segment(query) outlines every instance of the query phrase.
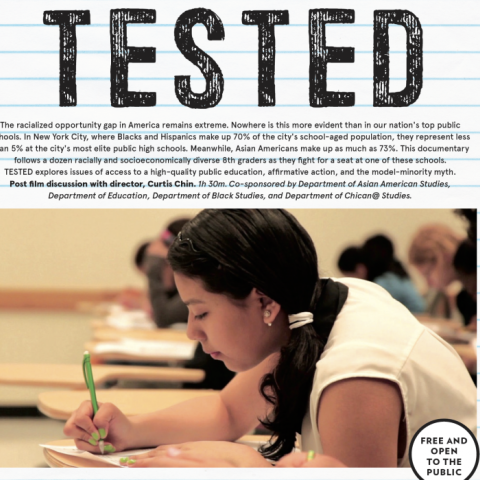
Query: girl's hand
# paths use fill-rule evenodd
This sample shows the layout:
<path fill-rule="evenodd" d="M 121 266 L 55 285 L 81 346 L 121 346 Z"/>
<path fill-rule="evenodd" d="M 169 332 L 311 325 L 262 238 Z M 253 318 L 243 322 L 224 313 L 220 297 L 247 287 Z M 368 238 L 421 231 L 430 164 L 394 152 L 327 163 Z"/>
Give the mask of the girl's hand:
<path fill-rule="evenodd" d="M 282 468 L 348 468 L 343 463 L 330 456 L 317 454 L 310 460 L 308 460 L 308 452 L 298 452 L 286 455 L 280 459 L 276 466 Z"/>
<path fill-rule="evenodd" d="M 133 448 L 131 441 L 132 427 L 131 423 L 125 415 L 115 406 L 109 403 L 99 404 L 99 410 L 93 419 L 93 409 L 90 401 L 84 401 L 68 420 L 64 428 L 64 434 L 73 438 L 78 449 L 96 453 L 100 452 L 98 442 L 104 438 L 104 451 L 108 453 Z"/>
<path fill-rule="evenodd" d="M 176 445 L 161 446 L 150 452 L 143 454 L 129 457 L 121 460 L 123 464 L 129 467 L 134 468 L 163 467 L 161 468 L 208 468 L 212 467 L 229 468 L 236 468 L 240 467 L 249 468 L 255 468 L 272 467 L 257 451 L 248 446 L 230 442 L 214 441 L 200 441 L 198 442 L 189 442 Z"/>

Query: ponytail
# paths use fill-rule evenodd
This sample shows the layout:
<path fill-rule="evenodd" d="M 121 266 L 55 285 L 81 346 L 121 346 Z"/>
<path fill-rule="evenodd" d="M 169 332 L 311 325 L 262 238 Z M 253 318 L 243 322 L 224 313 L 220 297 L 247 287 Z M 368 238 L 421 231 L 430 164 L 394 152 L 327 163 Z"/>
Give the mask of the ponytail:
<path fill-rule="evenodd" d="M 295 444 L 296 432 L 301 432 L 301 426 L 308 404 L 317 362 L 322 352 L 324 347 L 311 324 L 306 326 L 293 330 L 288 344 L 282 348 L 279 362 L 274 370 L 263 378 L 260 390 L 265 399 L 274 406 L 271 417 L 261 421 L 262 425 L 273 432 L 274 441 L 263 446 L 260 451 L 267 459 L 276 460 L 292 451 Z"/>
<path fill-rule="evenodd" d="M 261 448 L 261 452 L 267 459 L 276 460 L 292 451 L 295 445 L 296 433 L 301 433 L 302 422 L 308 407 L 317 363 L 321 356 L 336 318 L 346 299 L 348 292 L 348 288 L 342 284 L 328 279 L 319 279 L 316 284 L 310 310 L 314 312 L 314 323 L 293 330 L 288 344 L 282 348 L 279 361 L 274 371 L 264 376 L 261 385 L 260 390 L 265 399 L 274 406 L 271 418 L 262 421 L 261 424 L 273 432 L 274 441 Z"/>

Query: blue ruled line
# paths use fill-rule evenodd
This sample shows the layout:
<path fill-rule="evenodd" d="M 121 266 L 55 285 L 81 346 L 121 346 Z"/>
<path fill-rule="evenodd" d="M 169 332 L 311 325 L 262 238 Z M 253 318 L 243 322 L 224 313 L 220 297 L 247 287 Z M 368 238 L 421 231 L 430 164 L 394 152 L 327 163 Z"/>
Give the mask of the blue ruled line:
<path fill-rule="evenodd" d="M 6 130 L 0 131 L 0 134 L 13 134 L 34 133 L 39 132 L 43 134 L 72 133 L 78 132 L 81 133 L 96 134 L 100 132 L 104 134 L 121 133 L 125 134 L 132 133 L 144 133 L 149 134 L 153 133 L 178 134 L 186 133 L 213 134 L 238 133 L 279 133 L 326 134 L 339 134 L 343 133 L 368 134 L 431 134 L 431 131 L 398 131 L 380 130 L 376 131 L 352 130 L 318 130 L 314 131 L 304 130 L 235 130 L 226 129 L 224 130 L 160 130 L 117 130 L 113 131 L 103 130 L 74 130 L 67 132 L 63 130 L 58 131 L 42 130 Z M 455 133 L 462 134 L 480 134 L 480 131 L 442 131 L 441 134 L 451 134 Z"/>
<path fill-rule="evenodd" d="M 407 107 L 410 108 L 467 108 L 478 108 L 480 105 L 466 104 L 443 104 L 421 105 L 412 104 Z M 45 108 L 49 107 L 66 108 L 72 108 L 70 107 L 61 107 L 57 104 L 0 104 L 0 107 L 22 108 L 23 107 L 40 107 Z M 235 108 L 258 107 L 258 104 L 218 104 L 215 108 Z M 85 108 L 104 108 L 108 107 L 112 108 L 111 104 L 78 104 L 74 107 Z M 277 105 L 273 108 L 314 108 L 307 104 L 292 104 L 290 105 L 284 104 Z M 189 108 L 179 104 L 158 104 L 153 107 L 147 107 L 150 108 L 175 108 L 180 107 Z M 359 104 L 352 107 L 354 108 L 373 108 L 373 104 Z M 383 108 L 397 108 L 392 106 L 382 107 Z M 264 108 L 271 108 L 273 107 L 261 107 Z"/>
<path fill-rule="evenodd" d="M 0 77 L 0 81 L 59 81 L 59 77 Z M 430 78 L 423 78 L 424 81 L 480 81 L 480 78 L 464 78 L 460 77 L 456 78 L 438 78 L 440 77 Z M 134 81 L 139 81 L 143 80 L 148 81 L 174 81 L 175 76 L 170 77 L 129 77 L 129 80 Z M 344 80 L 369 81 L 373 81 L 373 77 L 328 77 L 328 80 Z M 110 77 L 77 77 L 76 81 L 111 81 Z M 224 77 L 224 81 L 258 81 L 258 77 Z M 309 81 L 309 77 L 276 77 L 275 81 Z M 204 77 L 189 77 L 193 81 L 205 81 Z M 402 78 L 392 77 L 390 81 L 406 81 L 406 78 Z"/>
<path fill-rule="evenodd" d="M 23 157 L 27 153 L 31 156 L 25 157 L 30 159 L 41 158 L 45 158 L 44 154 L 48 152 L 20 152 Z M 479 161 L 480 159 L 449 159 L 445 158 L 442 160 L 457 160 L 472 161 L 474 160 Z M 102 134 L 114 135 L 119 132 L 106 131 L 102 130 Z M 13 158 L 0 158 L 0 161 L 13 161 L 20 156 Z M 79 157 L 61 157 L 68 160 L 74 160 Z M 113 157 L 106 157 L 99 159 L 102 161 L 112 158 Z M 275 157 L 261 157 L 267 159 L 273 158 L 274 159 L 279 157 L 277 156 Z M 177 152 L 179 159 L 181 154 L 187 152 Z M 241 159 L 235 158 L 230 157 L 232 160 L 237 161 Z M 329 159 L 335 160 L 339 160 L 339 158 L 333 158 L 329 157 Z M 191 160 L 198 157 L 190 157 L 186 157 Z M 379 160 L 384 160 L 386 157 L 382 158 L 379 158 Z M 24 132 L 27 133 L 34 133 L 29 131 Z M 133 131 L 130 133 L 139 133 Z M 407 158 L 415 158 L 413 157 L 404 157 Z M 151 130 L 148 134 L 152 134 Z M 94 155 L 95 157 L 95 152 L 92 152 Z M 308 165 L 301 165 L 306 167 Z M 83 133 L 89 133 L 87 132 L 82 132 Z M 221 164 L 224 165 L 229 165 L 227 164 Z M 87 153 L 86 151 L 82 153 Z M 86 158 L 85 156 L 81 158 Z M 162 158 L 161 156 L 157 158 Z M 243 158 L 240 160 L 244 160 Z M 480 241 L 480 239 L 476 240 Z M 211 153 L 213 152 L 208 152 Z M 93 163 L 95 162 L 90 162 Z"/>
<path fill-rule="evenodd" d="M 0 54 L 59 54 L 59 50 L 41 50 L 37 51 L 31 50 L 20 51 L 16 50 L 1 50 Z M 258 50 L 235 51 L 225 50 L 219 50 L 217 51 L 209 50 L 204 51 L 209 54 L 253 54 L 258 55 Z M 480 54 L 480 51 L 423 51 L 423 54 Z M 112 51 L 106 50 L 78 50 L 76 54 L 106 54 L 110 55 Z M 310 51 L 276 51 L 276 54 L 310 54 Z M 167 54 L 182 54 L 179 50 L 169 51 L 159 51 L 157 48 L 156 55 Z M 355 54 L 373 54 L 373 51 L 363 51 L 355 50 Z M 401 54 L 405 55 L 407 51 L 390 51 L 389 54 Z"/>
<path fill-rule="evenodd" d="M 480 24 L 422 24 L 422 28 L 431 27 L 454 28 L 462 28 L 467 27 L 476 28 L 480 27 Z M 128 24 L 128 28 L 159 27 L 175 27 L 175 24 Z M 53 27 L 56 25 L 34 24 L 0 24 L 0 27 Z M 350 24 L 328 24 L 328 28 L 347 27 L 366 27 L 373 28 L 373 24 L 357 24 L 354 23 Z M 290 27 L 308 27 L 308 24 L 290 24 L 286 25 L 276 25 L 275 28 Z M 110 27 L 110 24 L 97 24 L 84 25 L 76 25 L 79 27 Z M 222 24 L 226 27 L 256 27 L 256 25 L 232 24 Z M 403 28 L 402 26 L 394 24 L 389 25 L 393 27 Z M 203 27 L 203 25 L 196 25 L 199 27 Z M 101 1 L 103 0 L 96 0 Z"/>

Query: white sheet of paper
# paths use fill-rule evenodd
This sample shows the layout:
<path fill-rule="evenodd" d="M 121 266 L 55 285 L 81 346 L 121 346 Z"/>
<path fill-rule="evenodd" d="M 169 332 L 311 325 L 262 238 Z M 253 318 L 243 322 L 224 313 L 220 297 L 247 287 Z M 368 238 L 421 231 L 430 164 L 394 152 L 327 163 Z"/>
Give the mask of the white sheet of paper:
<path fill-rule="evenodd" d="M 144 311 L 138 310 L 134 310 L 132 311 L 124 311 L 112 313 L 106 318 L 106 324 L 112 327 L 123 330 L 134 329 L 141 329 L 152 330 L 156 328 L 156 326 L 152 320 Z"/>
<path fill-rule="evenodd" d="M 156 341 L 129 339 L 123 339 L 118 342 L 103 342 L 96 345 L 93 352 L 98 354 L 105 353 L 121 353 L 142 356 L 157 356 L 169 357 L 173 359 L 186 360 L 193 358 L 196 346 L 196 343 L 169 341 Z"/>
<path fill-rule="evenodd" d="M 154 449 L 142 449 L 125 451 L 101 455 L 102 454 L 95 454 L 85 451 L 77 449 L 75 446 L 58 446 L 41 444 L 40 447 L 55 451 L 60 453 L 82 458 L 94 460 L 104 463 L 110 464 L 124 468 L 125 466 L 120 464 L 120 458 L 129 457 L 133 455 L 143 454 Z"/>

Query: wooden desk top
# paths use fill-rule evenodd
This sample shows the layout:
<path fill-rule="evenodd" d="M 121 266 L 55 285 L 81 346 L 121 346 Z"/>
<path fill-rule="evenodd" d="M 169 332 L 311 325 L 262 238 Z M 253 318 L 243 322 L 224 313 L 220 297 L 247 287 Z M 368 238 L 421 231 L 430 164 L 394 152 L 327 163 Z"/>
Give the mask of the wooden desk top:
<path fill-rule="evenodd" d="M 67 364 L 0 364 L 0 384 L 28 386 L 63 387 L 74 389 L 86 389 L 81 363 L 77 365 Z M 202 370 L 164 367 L 145 367 L 114 365 L 93 365 L 93 371 L 94 381 L 97 386 L 102 385 L 109 381 L 113 381 L 121 379 L 175 382 L 201 382 L 206 374 Z"/>
<path fill-rule="evenodd" d="M 108 390 L 97 390 L 97 398 L 99 402 L 110 402 L 115 404 L 125 415 L 130 416 L 147 413 L 166 408 L 186 400 L 202 396 L 213 395 L 218 395 L 218 391 L 206 390 L 166 389 L 151 389 L 147 390 L 137 389 L 120 390 L 110 389 Z M 83 401 L 91 399 L 88 391 L 51 391 L 39 394 L 37 406 L 39 410 L 47 416 L 54 419 L 67 420 Z"/>
<path fill-rule="evenodd" d="M 92 460 L 75 457 L 50 450 L 44 448 L 44 455 L 48 465 L 53 468 L 120 468 L 115 466 Z M 266 443 L 271 437 L 264 435 L 246 435 L 239 439 L 239 442 L 255 442 Z M 73 446 L 74 442 L 73 439 L 62 439 L 64 440 L 53 441 L 48 443 L 49 445 L 64 446 Z"/>
<path fill-rule="evenodd" d="M 105 327 L 94 329 L 93 334 L 93 340 L 98 341 L 117 341 L 123 338 L 128 338 L 142 340 L 157 340 L 166 341 L 187 342 L 192 343 L 193 341 L 188 338 L 185 331 L 169 329 L 162 329 L 148 330 L 136 329 L 122 330 L 104 326 Z"/>
<path fill-rule="evenodd" d="M 104 328 L 106 327 L 106 323 L 104 319 L 100 318 L 95 318 L 91 320 L 90 321 L 90 325 L 92 329 L 97 329 Z"/>

